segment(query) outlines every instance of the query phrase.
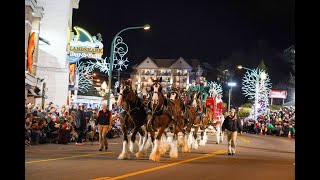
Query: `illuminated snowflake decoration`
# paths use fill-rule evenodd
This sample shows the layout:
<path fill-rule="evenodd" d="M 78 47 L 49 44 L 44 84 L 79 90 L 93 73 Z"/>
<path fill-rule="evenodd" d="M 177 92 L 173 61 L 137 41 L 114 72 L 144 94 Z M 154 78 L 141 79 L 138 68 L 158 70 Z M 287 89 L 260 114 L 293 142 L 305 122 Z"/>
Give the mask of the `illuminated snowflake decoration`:
<path fill-rule="evenodd" d="M 208 83 L 209 88 L 210 86 L 209 92 L 211 96 L 216 94 L 220 94 L 220 95 L 222 99 L 223 94 L 223 92 L 222 94 L 223 90 L 221 84 L 216 83 L 218 82 L 211 81 L 209 82 Z"/>
<path fill-rule="evenodd" d="M 86 61 L 88 62 L 78 61 L 76 63 L 76 73 L 79 77 L 78 82 L 78 90 L 83 93 L 85 93 L 89 90 L 93 83 L 93 80 L 92 73 L 94 69 L 99 69 L 99 71 L 109 75 L 110 64 L 108 61 L 107 63 L 108 59 L 106 56 L 106 58 L 102 58 L 91 60 Z M 117 70 L 123 70 L 123 67 L 127 69 L 129 63 L 128 58 L 124 58 L 128 51 L 128 46 L 125 44 L 120 36 L 117 36 L 114 46 L 113 63 L 113 68 Z M 101 40 L 101 35 L 97 37 Z M 96 40 L 96 37 L 94 37 L 94 40 Z"/>
<path fill-rule="evenodd" d="M 87 65 L 90 66 L 92 66 L 94 68 L 99 69 L 99 71 L 109 75 L 109 63 L 107 63 L 107 59 L 108 59 L 107 57 L 103 59 L 102 58 L 100 59 L 95 59 L 97 60 L 93 62 L 91 61 L 92 60 L 88 61 Z"/>
<path fill-rule="evenodd" d="M 264 113 L 268 106 L 269 93 L 271 89 L 271 84 L 270 80 L 269 75 L 262 70 L 258 68 L 251 71 L 247 71 L 243 79 L 242 86 L 243 94 L 250 99 L 255 99 L 256 89 L 256 85 L 258 89 L 258 104 L 259 102 L 258 112 L 262 113 L 263 111 Z M 263 72 L 265 76 L 265 80 L 260 78 Z"/>
<path fill-rule="evenodd" d="M 114 68 L 118 70 L 122 70 L 122 67 L 127 68 L 129 63 L 128 58 L 123 59 L 125 58 L 123 57 L 127 54 L 128 50 L 128 46 L 124 43 L 122 38 L 119 36 L 117 36 L 117 37 L 114 44 L 113 64 L 113 68 Z"/>

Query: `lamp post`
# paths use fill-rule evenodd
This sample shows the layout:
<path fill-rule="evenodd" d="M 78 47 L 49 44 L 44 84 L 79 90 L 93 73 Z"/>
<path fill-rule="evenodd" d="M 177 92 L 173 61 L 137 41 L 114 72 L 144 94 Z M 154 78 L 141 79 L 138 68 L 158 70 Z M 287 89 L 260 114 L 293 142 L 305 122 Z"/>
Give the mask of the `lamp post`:
<path fill-rule="evenodd" d="M 255 85 L 255 97 L 254 112 L 254 120 L 257 121 L 258 107 L 257 109 L 258 103 L 259 87 L 259 81 L 260 83 L 259 77 L 262 81 L 263 80 L 266 78 L 266 74 L 264 72 L 260 74 L 262 75 L 257 74 L 257 72 L 249 68 L 245 67 L 244 68 L 241 64 L 240 66 L 239 64 L 238 69 L 242 69 L 242 68 L 250 71 L 253 72 L 254 75 L 257 80 L 256 79 Z"/>
<path fill-rule="evenodd" d="M 109 110 L 112 110 L 111 97 L 111 84 L 112 76 L 113 64 L 115 49 L 115 42 L 120 33 L 121 33 L 128 30 L 139 29 L 143 29 L 147 30 L 150 29 L 150 25 L 147 24 L 143 26 L 132 27 L 128 27 L 123 29 L 116 34 L 113 39 L 111 45 L 110 55 L 109 62 L 109 72 L 108 85 L 109 89 L 108 94 L 108 100 Z"/>
<path fill-rule="evenodd" d="M 230 110 L 230 103 L 232 90 L 233 89 L 231 88 L 236 86 L 236 83 L 234 82 L 230 82 L 229 81 L 228 86 L 230 86 L 229 93 L 228 106 L 228 113 Z"/>

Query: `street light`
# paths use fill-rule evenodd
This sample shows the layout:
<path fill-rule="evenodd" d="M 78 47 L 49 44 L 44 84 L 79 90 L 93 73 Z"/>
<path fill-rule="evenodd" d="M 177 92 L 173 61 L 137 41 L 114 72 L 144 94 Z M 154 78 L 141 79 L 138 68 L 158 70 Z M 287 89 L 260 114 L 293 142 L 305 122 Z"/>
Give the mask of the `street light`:
<path fill-rule="evenodd" d="M 109 110 L 112 110 L 111 97 L 111 84 L 112 78 L 113 62 L 115 50 L 115 42 L 120 33 L 121 33 L 128 30 L 139 29 L 149 30 L 151 25 L 147 24 L 143 26 L 132 27 L 128 27 L 123 29 L 116 34 L 113 39 L 111 45 L 110 55 L 109 62 L 109 78 L 108 85 L 109 89 L 108 94 L 108 100 Z"/>
<path fill-rule="evenodd" d="M 234 82 L 230 82 L 229 81 L 228 86 L 230 86 L 229 93 L 228 108 L 228 112 L 230 112 L 230 103 L 232 90 L 233 89 L 231 88 L 236 86 L 236 83 Z"/>

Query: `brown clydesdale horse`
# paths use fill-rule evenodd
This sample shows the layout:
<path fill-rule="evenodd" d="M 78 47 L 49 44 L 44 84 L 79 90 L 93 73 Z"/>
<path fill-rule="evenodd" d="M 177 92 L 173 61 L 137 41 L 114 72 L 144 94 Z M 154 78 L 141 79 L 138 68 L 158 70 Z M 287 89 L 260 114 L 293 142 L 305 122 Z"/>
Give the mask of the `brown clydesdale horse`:
<path fill-rule="evenodd" d="M 123 133 L 123 148 L 122 152 L 117 159 L 130 159 L 129 149 L 128 144 L 128 130 L 129 128 L 132 132 L 130 144 L 130 150 L 132 153 L 136 153 L 136 156 L 139 157 L 143 156 L 145 154 L 145 150 L 141 147 L 145 146 L 141 143 L 146 142 L 146 135 L 145 131 L 143 127 L 146 123 L 147 119 L 147 115 L 145 110 L 145 106 L 143 105 L 142 100 L 138 97 L 137 93 L 133 89 L 131 80 L 127 80 L 119 87 L 118 92 L 120 93 L 118 101 L 118 106 L 121 106 L 124 111 L 122 113 L 122 121 L 121 121 Z M 138 131 L 140 135 L 139 145 L 136 139 L 136 135 Z"/>
<path fill-rule="evenodd" d="M 151 110 L 151 114 L 148 114 L 147 129 L 151 136 L 151 140 L 153 144 L 153 148 L 151 153 L 149 157 L 149 159 L 155 161 L 159 161 L 161 156 L 166 150 L 167 149 L 160 149 L 164 146 L 160 146 L 162 135 L 164 135 L 165 129 L 167 129 L 172 122 L 173 120 L 173 116 L 172 111 L 168 109 L 168 105 L 167 100 L 162 92 L 162 87 L 161 85 L 162 77 L 159 78 L 155 80 L 152 77 L 151 79 L 153 83 L 152 89 L 153 95 L 152 94 L 152 99 L 148 105 L 149 109 Z M 170 156 L 174 157 L 174 154 L 170 154 Z M 158 133 L 156 137 L 155 136 L 156 131 Z"/>
<path fill-rule="evenodd" d="M 212 124 L 214 115 L 211 109 L 206 107 L 205 103 L 202 102 L 200 98 L 200 93 L 198 92 L 193 94 L 192 107 L 196 108 L 196 119 L 194 123 L 194 132 L 193 137 L 189 143 L 191 144 L 192 148 L 196 149 L 198 148 L 197 135 L 199 128 L 202 130 L 201 133 L 200 144 L 198 145 L 202 145 L 204 146 L 207 141 L 206 129 Z"/>

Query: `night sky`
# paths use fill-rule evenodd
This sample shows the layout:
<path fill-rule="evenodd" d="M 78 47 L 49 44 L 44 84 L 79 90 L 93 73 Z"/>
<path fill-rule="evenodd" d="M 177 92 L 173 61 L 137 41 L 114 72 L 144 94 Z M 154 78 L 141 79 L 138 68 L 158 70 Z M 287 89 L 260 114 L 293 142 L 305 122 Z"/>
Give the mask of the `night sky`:
<path fill-rule="evenodd" d="M 121 34 L 129 48 L 128 58 L 131 66 L 147 57 L 160 58 L 196 58 L 202 61 L 206 61 L 215 66 L 218 60 L 222 60 L 237 61 L 245 66 L 256 68 L 262 59 L 263 59 L 269 70 L 270 77 L 276 81 L 287 75 L 285 64 L 279 60 L 279 54 L 285 49 L 294 44 L 294 0 L 273 0 L 231 1 L 224 0 L 220 1 L 209 1 L 199 0 L 195 1 L 161 0 L 142 1 L 134 0 L 109 1 L 103 0 L 80 0 L 79 9 L 73 10 L 73 26 L 79 26 L 87 30 L 91 35 L 102 34 L 104 49 L 104 53 L 103 57 L 109 56 L 110 50 L 110 46 L 113 36 L 119 31 L 124 28 L 132 26 L 141 26 L 145 24 L 150 24 L 151 28 L 147 33 L 142 30 L 130 30 Z"/>

